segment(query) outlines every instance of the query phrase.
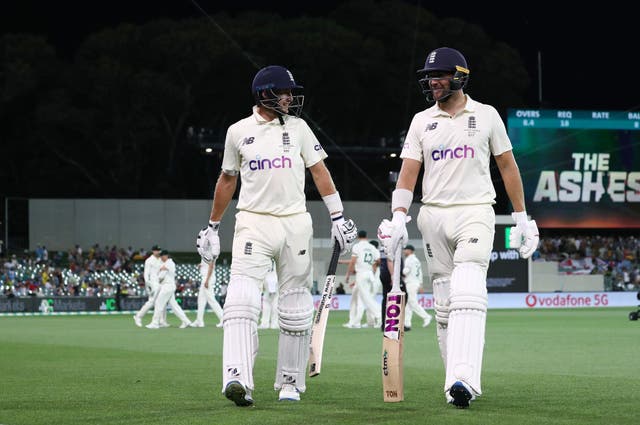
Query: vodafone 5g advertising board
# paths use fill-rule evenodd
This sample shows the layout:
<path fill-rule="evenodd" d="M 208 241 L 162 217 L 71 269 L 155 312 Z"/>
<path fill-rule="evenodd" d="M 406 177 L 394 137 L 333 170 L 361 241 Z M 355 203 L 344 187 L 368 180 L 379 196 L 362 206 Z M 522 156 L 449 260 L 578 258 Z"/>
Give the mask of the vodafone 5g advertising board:
<path fill-rule="evenodd" d="M 572 293 L 489 293 L 488 309 L 555 309 L 578 308 L 625 307 L 633 307 L 637 306 L 636 292 L 576 292 Z M 330 305 L 331 310 L 349 310 L 351 295 L 333 295 Z M 433 310 L 433 296 L 429 293 L 422 293 L 418 295 L 418 304 L 428 310 Z M 320 296 L 314 296 L 314 303 L 316 307 L 320 300 Z M 381 296 L 377 295 L 377 302 L 381 303 Z"/>

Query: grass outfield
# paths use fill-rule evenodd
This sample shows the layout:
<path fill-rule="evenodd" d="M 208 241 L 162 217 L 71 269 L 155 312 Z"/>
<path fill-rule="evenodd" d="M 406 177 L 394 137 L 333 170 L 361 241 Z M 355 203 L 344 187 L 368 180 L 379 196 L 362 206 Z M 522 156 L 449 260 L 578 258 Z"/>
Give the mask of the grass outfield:
<path fill-rule="evenodd" d="M 207 315 L 208 328 L 179 330 L 176 317 L 169 315 L 173 328 L 154 331 L 135 327 L 131 316 L 0 317 L 0 425 L 70 424 L 272 424 L 285 425 L 306 424 L 480 424 L 484 425 L 565 424 L 637 424 L 640 395 L 640 322 L 630 322 L 626 316 L 632 308 L 560 310 L 489 310 L 483 376 L 483 397 L 473 402 L 470 409 L 460 410 L 446 404 L 442 390 L 444 375 L 435 337 L 435 326 L 412 329 L 405 337 L 405 402 L 383 404 L 380 371 L 381 332 L 370 329 L 349 330 L 342 327 L 348 313 L 334 310 L 330 316 L 322 375 L 307 381 L 307 390 L 300 403 L 278 402 L 273 386 L 277 345 L 277 330 L 260 331 L 260 351 L 255 366 L 255 408 L 238 408 L 220 394 L 222 330 L 215 328 L 215 316 Z"/>

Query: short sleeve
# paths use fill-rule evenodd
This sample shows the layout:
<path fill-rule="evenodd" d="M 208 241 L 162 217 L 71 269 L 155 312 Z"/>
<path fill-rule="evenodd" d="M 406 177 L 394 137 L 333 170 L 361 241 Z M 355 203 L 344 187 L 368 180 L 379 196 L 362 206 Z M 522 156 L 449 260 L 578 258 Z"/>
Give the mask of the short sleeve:
<path fill-rule="evenodd" d="M 512 146 L 504 124 L 498 112 L 491 106 L 492 126 L 490 140 L 490 147 L 491 153 L 495 156 L 499 155 L 507 151 L 512 150 Z"/>
<path fill-rule="evenodd" d="M 239 150 L 237 149 L 236 142 L 233 132 L 233 127 L 229 127 L 227 131 L 225 142 L 224 152 L 222 164 L 222 169 L 226 174 L 230 174 L 235 175 L 240 171 L 240 159 Z"/>
<path fill-rule="evenodd" d="M 310 167 L 327 157 L 327 155 L 322 146 L 306 122 L 302 119 L 300 119 L 300 125 L 298 131 L 301 155 L 303 159 L 306 168 Z"/>
<path fill-rule="evenodd" d="M 423 155 L 422 144 L 420 139 L 421 131 L 417 114 L 413 119 L 408 130 L 402 149 L 400 156 L 400 158 L 407 158 L 416 160 L 422 162 L 423 160 Z"/>

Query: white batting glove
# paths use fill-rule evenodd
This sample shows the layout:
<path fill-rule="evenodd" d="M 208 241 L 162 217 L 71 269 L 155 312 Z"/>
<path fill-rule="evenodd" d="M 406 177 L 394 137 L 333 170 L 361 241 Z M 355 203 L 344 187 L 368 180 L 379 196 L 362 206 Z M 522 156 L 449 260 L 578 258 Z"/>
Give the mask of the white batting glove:
<path fill-rule="evenodd" d="M 401 211 L 394 211 L 392 221 L 384 219 L 379 226 L 378 231 L 378 238 L 381 242 L 388 258 L 393 261 L 398 248 L 408 241 L 408 233 L 406 227 L 406 225 L 412 218 Z"/>
<path fill-rule="evenodd" d="M 539 241 L 539 232 L 535 220 L 527 220 L 527 215 L 525 211 L 512 213 L 512 217 L 516 223 L 516 226 L 510 228 L 510 244 L 511 248 L 516 248 L 523 259 L 529 258 L 537 249 Z"/>
<path fill-rule="evenodd" d="M 203 260 L 208 264 L 212 261 L 216 260 L 220 253 L 220 241 L 218 233 L 220 222 L 209 221 L 209 225 L 201 230 L 197 237 L 196 243 L 197 251 Z"/>
<path fill-rule="evenodd" d="M 358 231 L 355 224 L 352 219 L 345 220 L 341 213 L 337 213 L 331 216 L 332 222 L 331 236 L 333 241 L 338 241 L 341 250 L 340 254 L 343 255 L 350 249 L 352 244 L 357 237 L 357 233 Z"/>

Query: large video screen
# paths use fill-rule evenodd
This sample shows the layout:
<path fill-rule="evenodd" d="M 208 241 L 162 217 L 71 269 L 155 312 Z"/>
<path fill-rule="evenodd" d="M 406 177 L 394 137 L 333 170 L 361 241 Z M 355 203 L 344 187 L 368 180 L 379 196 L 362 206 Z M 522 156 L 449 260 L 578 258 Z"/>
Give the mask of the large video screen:
<path fill-rule="evenodd" d="M 509 109 L 507 127 L 523 180 L 528 213 L 535 219 L 540 228 L 640 228 L 640 112 L 565 110 L 533 110 Z"/>

